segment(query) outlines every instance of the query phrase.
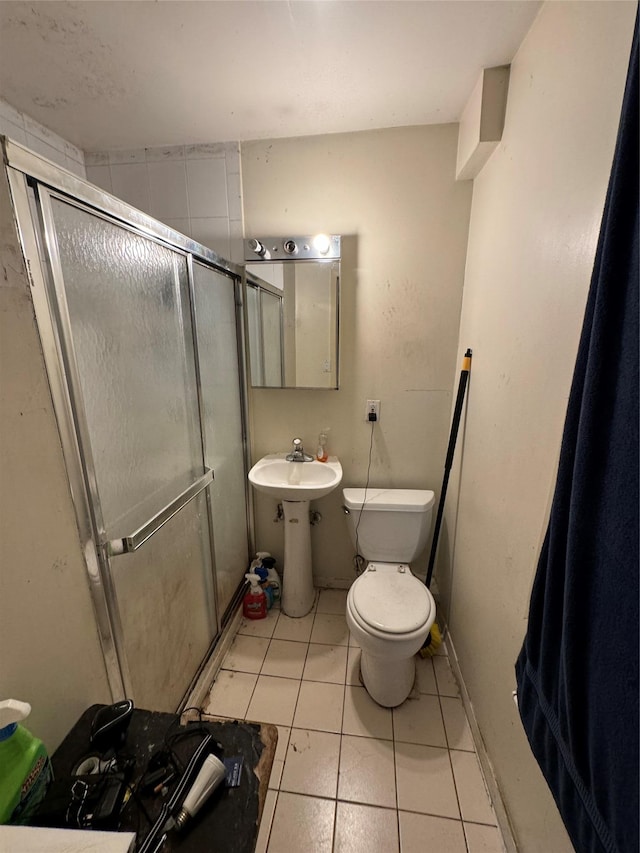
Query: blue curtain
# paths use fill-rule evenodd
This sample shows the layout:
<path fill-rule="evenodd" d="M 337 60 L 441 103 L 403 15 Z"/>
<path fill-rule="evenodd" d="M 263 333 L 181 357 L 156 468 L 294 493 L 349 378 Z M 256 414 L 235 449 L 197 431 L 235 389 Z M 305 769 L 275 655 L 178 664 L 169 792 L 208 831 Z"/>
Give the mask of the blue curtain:
<path fill-rule="evenodd" d="M 527 633 L 516 666 L 519 712 L 532 749 L 551 790 L 577 853 L 638 853 L 639 699 L 638 668 L 639 533 L 638 444 L 639 403 L 638 194 L 638 22 L 637 18 L 617 143 L 565 423 L 556 487 L 547 531 L 532 592 Z"/>

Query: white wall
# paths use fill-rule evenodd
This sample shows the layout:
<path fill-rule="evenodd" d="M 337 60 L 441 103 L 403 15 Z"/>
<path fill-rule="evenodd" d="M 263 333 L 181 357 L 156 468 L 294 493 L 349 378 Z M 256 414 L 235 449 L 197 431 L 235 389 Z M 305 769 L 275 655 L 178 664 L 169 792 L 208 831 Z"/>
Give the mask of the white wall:
<path fill-rule="evenodd" d="M 0 697 L 29 701 L 34 708 L 26 726 L 53 750 L 87 707 L 95 702 L 112 702 L 99 641 L 80 539 L 31 300 L 31 290 L 19 244 L 4 169 L 0 174 L 0 261 L 4 274 L 0 279 L 0 650 Z"/>
<path fill-rule="evenodd" d="M 289 448 L 294 435 L 313 453 L 319 431 L 329 426 L 329 453 L 338 455 L 344 468 L 343 486 L 365 486 L 372 429 L 364 417 L 367 398 L 381 399 L 381 422 L 375 427 L 370 476 L 372 486 L 439 489 L 446 443 L 462 292 L 471 184 L 454 180 L 457 139 L 457 125 L 434 125 L 357 133 L 243 143 L 241 148 L 245 234 L 331 233 L 344 235 L 341 274 L 341 377 L 339 390 L 254 389 L 251 394 L 253 458 Z M 318 584 L 348 586 L 355 577 L 340 489 L 315 503 L 324 520 L 312 530 L 314 576 Z M 257 547 L 273 552 L 282 568 L 283 525 L 273 523 L 277 501 L 255 494 Z M 426 570 L 426 555 L 422 555 L 416 567 Z"/>
<path fill-rule="evenodd" d="M 456 501 L 459 497 L 452 584 L 450 574 L 441 566 L 440 585 L 450 606 L 450 626 L 461 668 L 522 853 L 558 853 L 572 849 L 550 794 L 531 753 L 510 694 L 515 685 L 514 664 L 525 633 L 529 596 L 554 484 L 563 423 L 616 136 L 636 7 L 636 3 L 554 2 L 544 6 L 513 62 L 503 141 L 475 181 L 458 352 L 470 345 L 473 355 L 459 494 L 460 467 L 453 472 L 447 514 L 448 531 L 454 529 Z"/>
<path fill-rule="evenodd" d="M 86 159 L 88 180 L 171 227 L 213 250 L 226 260 L 243 261 L 241 191 L 238 143 L 231 142 L 95 152 L 87 152 Z"/>
<path fill-rule="evenodd" d="M 85 168 L 84 153 L 70 142 L 36 121 L 29 116 L 17 110 L 4 100 L 0 99 L 0 133 L 26 146 L 41 155 L 81 177 L 85 177 Z"/>

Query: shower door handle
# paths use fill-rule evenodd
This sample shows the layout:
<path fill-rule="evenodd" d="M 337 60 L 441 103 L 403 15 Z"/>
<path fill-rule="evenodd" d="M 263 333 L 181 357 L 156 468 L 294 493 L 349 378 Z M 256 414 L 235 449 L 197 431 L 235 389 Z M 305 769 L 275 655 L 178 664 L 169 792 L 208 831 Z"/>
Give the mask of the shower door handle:
<path fill-rule="evenodd" d="M 107 541 L 103 545 L 108 556 L 114 556 L 134 552 L 139 548 L 155 533 L 188 503 L 213 482 L 214 474 L 211 469 L 205 469 L 205 474 L 188 487 L 179 495 L 140 527 L 129 535 Z"/>

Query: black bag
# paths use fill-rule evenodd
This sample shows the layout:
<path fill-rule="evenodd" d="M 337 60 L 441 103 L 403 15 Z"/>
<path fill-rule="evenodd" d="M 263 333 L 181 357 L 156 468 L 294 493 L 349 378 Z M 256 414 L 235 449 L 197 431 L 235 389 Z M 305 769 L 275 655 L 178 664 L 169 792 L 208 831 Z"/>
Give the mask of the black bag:
<path fill-rule="evenodd" d="M 105 830 L 114 830 L 118 828 L 120 815 L 127 790 L 128 781 L 124 772 L 66 777 L 53 781 L 38 811 L 32 821 L 33 825 L 54 827 Z"/>

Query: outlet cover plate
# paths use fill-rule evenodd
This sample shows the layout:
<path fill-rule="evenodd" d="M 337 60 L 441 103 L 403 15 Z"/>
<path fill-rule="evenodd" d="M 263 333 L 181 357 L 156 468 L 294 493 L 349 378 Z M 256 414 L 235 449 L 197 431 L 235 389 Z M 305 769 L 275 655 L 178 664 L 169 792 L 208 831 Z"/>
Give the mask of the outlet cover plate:
<path fill-rule="evenodd" d="M 366 403 L 365 421 L 369 423 L 369 413 L 375 413 L 376 417 L 376 422 L 380 422 L 380 400 L 367 400 Z"/>

